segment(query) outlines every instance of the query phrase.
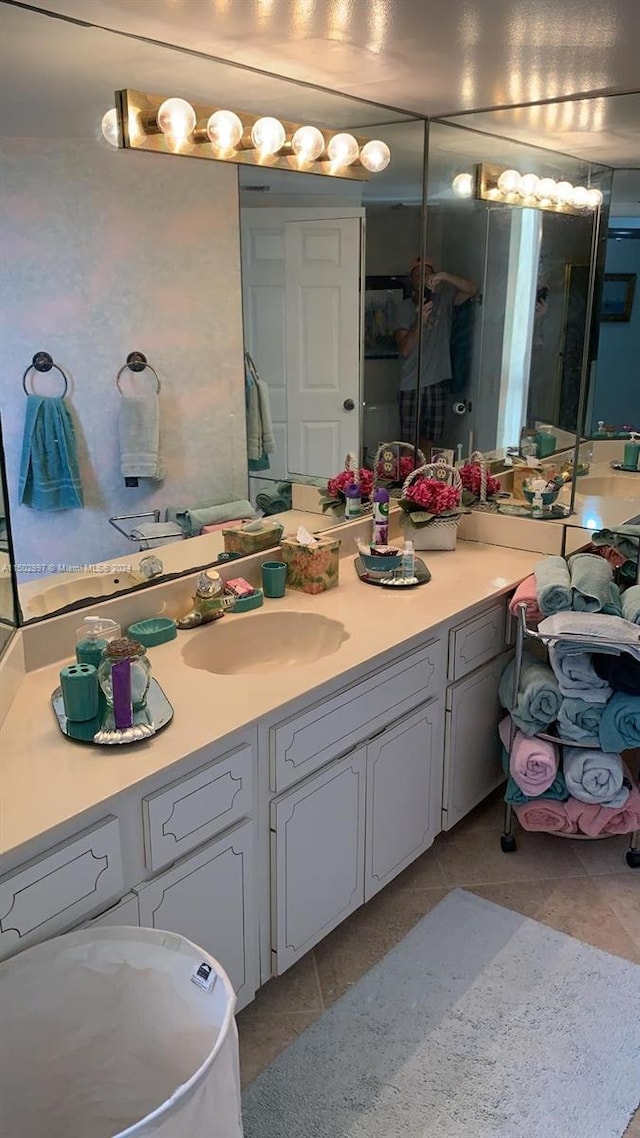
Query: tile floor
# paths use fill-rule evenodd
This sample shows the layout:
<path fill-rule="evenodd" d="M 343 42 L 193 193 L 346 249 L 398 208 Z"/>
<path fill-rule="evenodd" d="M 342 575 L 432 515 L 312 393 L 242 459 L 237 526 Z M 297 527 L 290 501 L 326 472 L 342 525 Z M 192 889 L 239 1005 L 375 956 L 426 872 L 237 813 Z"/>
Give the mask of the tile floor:
<path fill-rule="evenodd" d="M 550 835 L 524 833 L 515 827 L 519 846 L 514 854 L 503 855 L 499 842 L 502 820 L 502 803 L 497 795 L 479 807 L 450 832 L 441 834 L 429 850 L 367 904 L 362 907 L 283 975 L 270 981 L 258 993 L 254 1002 L 238 1015 L 242 1084 L 250 1082 L 269 1062 L 383 956 L 452 888 L 462 887 L 602 949 L 640 964 L 640 870 L 629 870 L 624 859 L 628 837 L 589 842 L 564 840 Z M 628 1127 L 625 1138 L 640 1138 L 640 1109 Z"/>

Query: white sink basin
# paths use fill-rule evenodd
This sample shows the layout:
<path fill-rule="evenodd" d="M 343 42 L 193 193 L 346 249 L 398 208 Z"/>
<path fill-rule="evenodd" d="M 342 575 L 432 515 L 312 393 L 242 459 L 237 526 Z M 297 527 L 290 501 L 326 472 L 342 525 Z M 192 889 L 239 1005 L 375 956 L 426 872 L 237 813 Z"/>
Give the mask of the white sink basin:
<path fill-rule="evenodd" d="M 614 496 L 621 498 L 640 498 L 640 475 L 627 475 L 623 473 L 617 474 L 613 473 L 609 475 L 595 476 L 588 475 L 578 478 L 576 485 L 577 494 L 604 497 Z"/>
<path fill-rule="evenodd" d="M 141 579 L 127 572 L 119 573 L 96 573 L 79 575 L 68 580 L 44 587 L 41 592 L 32 591 L 32 586 L 21 595 L 21 602 L 25 618 L 42 617 L 55 612 L 63 607 L 84 599 L 107 597 L 140 584 Z"/>
<path fill-rule="evenodd" d="M 307 665 L 336 652 L 349 635 L 342 623 L 317 614 L 284 611 L 247 616 L 243 621 L 234 618 L 232 613 L 201 629 L 183 649 L 182 655 L 186 666 L 219 674 L 256 674 L 273 673 L 276 669 Z"/>

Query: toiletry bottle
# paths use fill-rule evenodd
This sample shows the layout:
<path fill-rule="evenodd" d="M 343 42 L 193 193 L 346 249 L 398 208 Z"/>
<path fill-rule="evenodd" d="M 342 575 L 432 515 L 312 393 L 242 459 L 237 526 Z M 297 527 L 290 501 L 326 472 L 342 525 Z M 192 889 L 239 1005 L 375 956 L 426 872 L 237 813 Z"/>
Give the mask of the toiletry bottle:
<path fill-rule="evenodd" d="M 389 493 L 384 487 L 377 487 L 374 492 L 373 499 L 373 525 L 372 544 L 377 545 L 388 545 L 388 534 L 389 526 L 388 522 L 389 508 Z"/>
<path fill-rule="evenodd" d="M 403 579 L 411 579 L 415 577 L 415 555 L 412 541 L 405 540 L 401 564 L 401 575 Z"/>
<path fill-rule="evenodd" d="M 355 481 L 345 488 L 345 517 L 347 520 L 355 518 L 359 516 L 361 511 L 361 492 L 359 484 Z"/>
<path fill-rule="evenodd" d="M 76 657 L 78 664 L 90 664 L 97 668 L 101 661 L 103 652 L 109 641 L 120 637 L 121 632 L 120 627 L 115 621 L 97 616 L 90 615 L 85 617 L 82 624 L 76 633 Z"/>
<path fill-rule="evenodd" d="M 539 490 L 535 490 L 532 506 L 532 517 L 539 519 L 543 517 L 543 503 L 542 492 Z"/>

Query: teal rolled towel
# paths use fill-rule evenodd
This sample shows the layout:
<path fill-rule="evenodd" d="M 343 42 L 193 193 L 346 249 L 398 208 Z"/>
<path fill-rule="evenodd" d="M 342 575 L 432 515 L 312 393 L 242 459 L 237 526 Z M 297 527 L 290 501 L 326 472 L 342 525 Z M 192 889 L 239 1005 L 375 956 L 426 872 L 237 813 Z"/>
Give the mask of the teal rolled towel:
<path fill-rule="evenodd" d="M 600 727 L 604 708 L 603 704 L 593 704 L 582 699 L 566 697 L 562 701 L 557 720 L 557 730 L 561 738 L 575 742 L 598 746 Z"/>
<path fill-rule="evenodd" d="M 623 750 L 640 747 L 640 697 L 619 692 L 613 695 L 604 708 L 600 729 L 600 746 L 604 752 L 617 753 Z"/>
<path fill-rule="evenodd" d="M 205 525 L 213 525 L 235 520 L 252 518 L 256 515 L 253 508 L 247 500 L 237 500 L 221 504 L 214 504 L 201 508 L 186 509 L 185 516 L 187 531 L 191 537 L 199 534 Z"/>
<path fill-rule="evenodd" d="M 519 687 L 515 701 L 513 695 L 515 660 L 511 660 L 502 675 L 499 686 L 499 698 L 503 707 L 511 712 L 512 718 L 517 727 L 526 735 L 530 736 L 545 730 L 556 721 L 562 700 L 557 681 L 551 668 L 530 654 L 525 652 L 523 656 Z"/>
<path fill-rule="evenodd" d="M 608 609 L 612 601 L 612 593 L 613 571 L 609 563 L 603 558 L 593 554 L 577 553 L 568 560 L 573 596 L 573 609 L 577 612 L 601 612 Z"/>
<path fill-rule="evenodd" d="M 572 610 L 572 593 L 570 575 L 566 560 L 560 556 L 549 556 L 538 563 L 534 568 L 534 573 L 536 580 L 538 606 L 543 616 L 549 616 L 558 612 Z"/>
<path fill-rule="evenodd" d="M 640 624 L 640 586 L 634 585 L 627 589 L 622 594 L 622 616 L 627 620 L 635 624 Z"/>

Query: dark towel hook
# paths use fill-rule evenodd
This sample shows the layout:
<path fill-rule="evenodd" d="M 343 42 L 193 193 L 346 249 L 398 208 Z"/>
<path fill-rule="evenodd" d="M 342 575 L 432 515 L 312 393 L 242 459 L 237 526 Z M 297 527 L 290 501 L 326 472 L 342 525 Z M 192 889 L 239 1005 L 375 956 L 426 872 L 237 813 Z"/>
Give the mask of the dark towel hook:
<path fill-rule="evenodd" d="M 161 386 L 159 377 L 153 366 L 149 364 L 145 355 L 140 352 L 135 351 L 128 354 L 125 364 L 119 370 L 116 377 L 116 386 L 121 395 L 123 394 L 120 383 L 120 379 L 124 371 L 129 370 L 135 373 L 139 373 L 148 368 L 153 374 L 156 381 L 156 392 L 159 393 Z"/>
<path fill-rule="evenodd" d="M 68 379 L 66 374 L 60 366 L 54 362 L 51 355 L 45 351 L 35 352 L 31 363 L 24 372 L 22 382 L 24 391 L 27 397 L 30 393 L 27 386 L 27 377 L 32 370 L 42 373 L 48 372 L 54 368 L 59 372 L 63 379 L 64 383 L 64 390 L 62 394 L 63 399 L 68 391 Z"/>

